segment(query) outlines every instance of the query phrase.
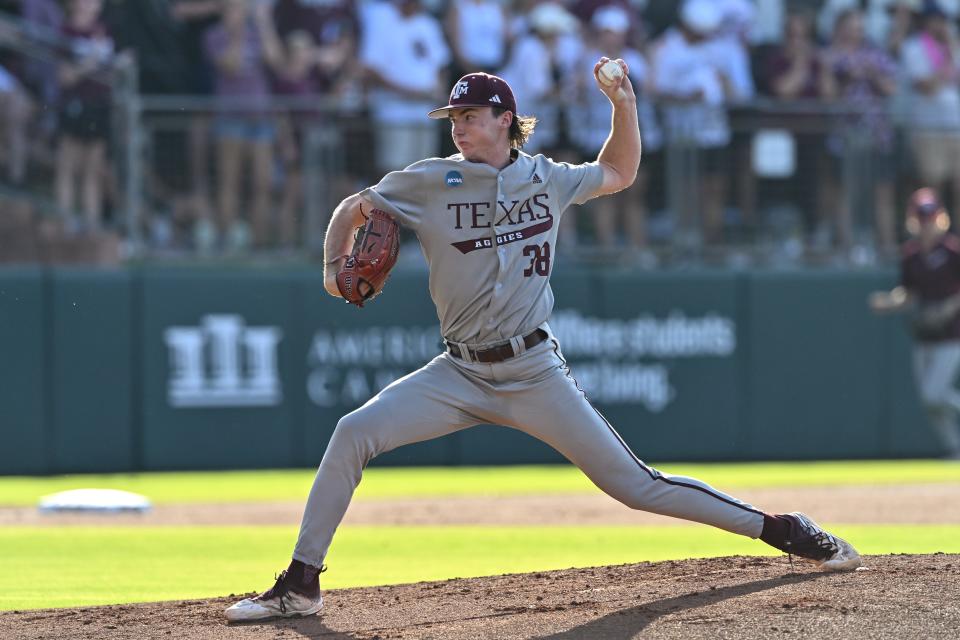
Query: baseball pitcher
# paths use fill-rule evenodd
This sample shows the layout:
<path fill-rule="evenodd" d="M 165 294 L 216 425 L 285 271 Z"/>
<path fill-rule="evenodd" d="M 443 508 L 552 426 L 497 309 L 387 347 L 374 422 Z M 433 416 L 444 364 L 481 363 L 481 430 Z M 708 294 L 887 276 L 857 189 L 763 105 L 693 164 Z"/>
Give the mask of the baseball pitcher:
<path fill-rule="evenodd" d="M 627 189 L 635 179 L 641 155 L 636 99 L 624 61 L 601 58 L 593 68 L 597 87 L 614 105 L 610 135 L 595 161 L 575 166 L 519 151 L 534 131 L 535 119 L 519 116 L 513 92 L 503 79 L 483 73 L 468 74 L 454 84 L 447 104 L 427 114 L 432 118 L 447 118 L 458 154 L 445 158 L 429 158 L 384 176 L 380 183 L 344 200 L 334 211 L 325 240 L 325 289 L 331 294 L 362 305 L 383 281 L 376 267 L 393 262 L 376 257 L 384 229 L 351 247 L 354 229 L 368 223 L 374 210 L 415 232 L 429 265 L 429 287 L 447 349 L 422 368 L 391 384 L 360 408 L 341 418 L 326 450 L 307 502 L 292 561 L 270 590 L 226 609 L 229 621 L 316 614 L 322 607 L 319 577 L 329 545 L 368 463 L 380 453 L 485 423 L 510 426 L 548 443 L 581 469 L 602 490 L 629 507 L 703 523 L 757 539 L 832 571 L 858 568 L 860 557 L 850 544 L 826 532 L 802 514 L 771 515 L 692 478 L 666 475 L 644 464 L 589 401 L 569 369 L 548 321 L 554 302 L 550 284 L 560 218 L 568 206 Z M 355 287 L 359 262 L 364 264 L 366 287 Z"/>

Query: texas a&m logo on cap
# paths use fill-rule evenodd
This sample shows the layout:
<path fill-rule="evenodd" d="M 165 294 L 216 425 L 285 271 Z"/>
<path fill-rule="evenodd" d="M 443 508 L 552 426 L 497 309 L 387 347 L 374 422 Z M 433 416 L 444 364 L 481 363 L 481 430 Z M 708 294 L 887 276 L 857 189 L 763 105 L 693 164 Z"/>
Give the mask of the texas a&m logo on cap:
<path fill-rule="evenodd" d="M 467 95 L 469 88 L 469 83 L 465 81 L 458 81 L 455 85 L 452 92 L 450 97 L 451 103 L 461 97 Z"/>

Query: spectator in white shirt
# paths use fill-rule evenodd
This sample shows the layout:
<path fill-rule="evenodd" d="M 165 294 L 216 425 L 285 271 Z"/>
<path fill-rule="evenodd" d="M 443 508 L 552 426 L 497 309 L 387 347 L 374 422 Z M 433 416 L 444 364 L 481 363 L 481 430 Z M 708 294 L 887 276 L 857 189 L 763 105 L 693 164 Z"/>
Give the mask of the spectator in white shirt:
<path fill-rule="evenodd" d="M 960 85 L 960 46 L 944 11 L 934 3 L 928 3 L 922 14 L 920 31 L 904 43 L 901 54 L 901 66 L 908 82 L 908 128 L 911 146 L 921 181 L 926 186 L 938 189 L 949 183 L 952 190 L 953 202 L 960 202 Z"/>
<path fill-rule="evenodd" d="M 703 240 L 709 244 L 721 241 L 727 178 L 727 150 L 731 137 L 725 103 L 735 89 L 724 62 L 716 60 L 712 38 L 721 27 L 723 16 L 718 5 L 711 0 L 686 0 L 681 8 L 680 23 L 666 32 L 656 44 L 653 55 L 654 85 L 664 104 L 662 111 L 665 133 L 670 144 L 694 169 L 699 178 L 698 188 L 693 190 L 699 198 L 699 204 L 689 188 L 676 193 L 680 197 L 678 216 L 681 230 L 687 233 L 694 231 L 697 210 L 701 213 L 701 231 Z"/>
<path fill-rule="evenodd" d="M 779 44 L 784 39 L 787 16 L 786 0 L 757 0 L 755 8 L 756 12 L 749 36 L 750 44 L 757 45 Z"/>
<path fill-rule="evenodd" d="M 438 20 L 424 10 L 419 0 L 392 0 L 377 3 L 363 13 L 363 39 L 360 56 L 372 88 L 368 93 L 371 115 L 375 126 L 378 170 L 384 172 L 402 169 L 419 159 L 436 156 L 439 149 L 439 130 L 433 121 L 425 121 L 424 114 L 431 109 L 436 101 L 446 96 L 447 66 L 450 61 L 450 52 Z"/>
<path fill-rule="evenodd" d="M 502 0 L 450 0 L 445 20 L 445 28 L 452 51 L 454 66 L 453 76 L 457 77 L 479 71 L 493 73 L 503 65 L 506 59 L 509 45 L 510 24 L 507 10 Z"/>
<path fill-rule="evenodd" d="M 731 101 L 744 101 L 752 99 L 755 95 L 755 89 L 751 67 L 747 40 L 755 15 L 755 9 L 752 3 L 747 0 L 715 0 L 721 16 L 721 24 L 716 35 L 710 38 L 707 46 L 712 50 L 712 57 L 721 72 L 730 82 L 730 89 L 728 97 Z"/>
<path fill-rule="evenodd" d="M 659 156 L 662 138 L 649 95 L 650 75 L 648 64 L 641 52 L 627 45 L 631 25 L 629 13 L 620 6 L 605 6 L 594 12 L 590 22 L 589 41 L 568 78 L 569 91 L 564 92 L 570 102 L 569 118 L 567 122 L 568 136 L 577 149 L 581 160 L 595 157 L 604 144 L 609 133 L 612 110 L 609 100 L 595 89 L 592 70 L 596 60 L 603 56 L 613 59 L 623 59 L 629 70 L 629 76 L 637 94 L 637 105 L 643 143 L 643 159 L 633 186 L 608 198 L 595 200 L 589 204 L 590 218 L 594 228 L 597 242 L 603 248 L 616 248 L 618 237 L 624 237 L 628 247 L 636 251 L 638 256 L 647 248 L 647 214 L 646 199 L 648 183 L 648 169 L 652 161 Z M 618 232 L 622 224 L 623 234 Z"/>
<path fill-rule="evenodd" d="M 553 2 L 545 2 L 534 7 L 526 17 L 526 24 L 530 32 L 519 37 L 512 49 L 506 65 L 497 75 L 504 79 L 513 88 L 518 105 L 527 105 L 528 114 L 537 118 L 537 135 L 523 148 L 527 151 L 553 150 L 561 146 L 560 109 L 557 103 L 561 100 L 562 86 L 561 82 L 577 59 L 582 48 L 579 32 L 579 21 L 561 6 Z"/>

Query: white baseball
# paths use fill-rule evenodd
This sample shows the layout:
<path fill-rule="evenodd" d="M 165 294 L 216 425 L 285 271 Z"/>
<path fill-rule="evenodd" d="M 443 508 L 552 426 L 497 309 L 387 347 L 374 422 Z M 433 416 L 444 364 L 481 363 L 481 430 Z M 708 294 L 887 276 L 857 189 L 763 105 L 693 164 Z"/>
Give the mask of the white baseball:
<path fill-rule="evenodd" d="M 616 85 L 623 76 L 623 69 L 615 60 L 609 60 L 602 65 L 598 72 L 598 79 L 604 84 L 610 86 Z"/>

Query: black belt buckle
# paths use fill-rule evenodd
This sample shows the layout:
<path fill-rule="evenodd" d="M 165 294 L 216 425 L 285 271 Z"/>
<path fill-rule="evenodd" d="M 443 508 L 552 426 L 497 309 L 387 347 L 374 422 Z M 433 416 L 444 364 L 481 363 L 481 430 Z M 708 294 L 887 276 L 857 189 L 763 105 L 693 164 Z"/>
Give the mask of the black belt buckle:
<path fill-rule="evenodd" d="M 489 364 L 492 363 L 502 362 L 515 356 L 512 346 L 509 341 L 500 345 L 480 350 L 474 350 L 467 348 L 472 361 Z M 529 349 L 538 344 L 547 338 L 547 333 L 543 330 L 539 328 L 523 337 L 525 347 Z M 457 345 L 446 343 L 451 354 L 458 358 L 463 359 L 460 349 Z"/>

